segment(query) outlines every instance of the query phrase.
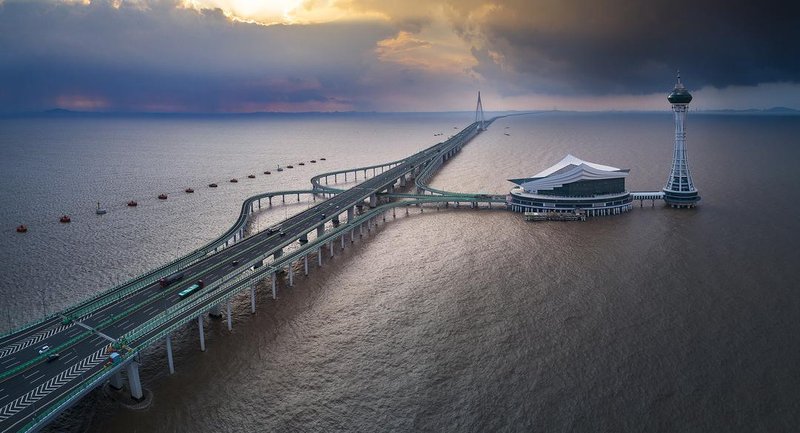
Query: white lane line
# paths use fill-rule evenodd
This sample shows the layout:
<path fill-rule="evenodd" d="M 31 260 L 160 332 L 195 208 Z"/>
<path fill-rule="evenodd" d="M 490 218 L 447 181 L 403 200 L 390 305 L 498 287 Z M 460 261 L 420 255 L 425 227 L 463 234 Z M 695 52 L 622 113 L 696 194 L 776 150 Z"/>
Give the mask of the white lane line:
<path fill-rule="evenodd" d="M 7 393 L 5 396 L 4 394 L 1 398 L 0 396 L 0 401 L 1 401 L 9 397 L 9 396 Z"/>
<path fill-rule="evenodd" d="M 70 357 L 65 357 L 62 362 L 66 364 L 72 363 L 70 362 L 78 357 L 76 356 L 78 355 L 74 355 Z"/>
<path fill-rule="evenodd" d="M 25 379 L 29 379 L 30 377 L 41 373 L 40 372 L 38 369 L 22 375 Z"/>
<path fill-rule="evenodd" d="M 41 374 L 41 375 L 33 379 L 29 380 L 29 381 L 31 385 L 35 385 L 35 383 L 45 377 L 45 374 Z"/>
<path fill-rule="evenodd" d="M 14 358 L 8 358 L 8 359 L 1 361 L 0 360 L 0 364 L 6 364 L 10 362 L 14 361 Z"/>

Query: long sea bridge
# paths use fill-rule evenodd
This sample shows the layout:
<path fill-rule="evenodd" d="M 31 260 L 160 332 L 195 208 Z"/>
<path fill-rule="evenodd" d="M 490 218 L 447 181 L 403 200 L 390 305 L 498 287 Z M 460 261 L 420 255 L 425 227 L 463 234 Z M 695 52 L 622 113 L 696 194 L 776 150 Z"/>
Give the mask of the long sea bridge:
<path fill-rule="evenodd" d="M 234 296 L 249 292 L 251 311 L 256 310 L 256 287 L 269 280 L 270 294 L 275 300 L 279 277 L 292 287 L 296 272 L 309 273 L 309 259 L 322 266 L 326 256 L 333 257 L 337 250 L 343 249 L 389 214 L 396 216 L 397 208 L 408 213 L 410 207 L 463 205 L 505 208 L 506 196 L 456 193 L 431 188 L 426 183 L 441 166 L 497 118 L 484 120 L 480 99 L 474 122 L 448 139 L 401 160 L 370 166 L 323 173 L 311 179 L 312 189 L 267 192 L 244 200 L 236 223 L 219 237 L 185 256 L 101 293 L 66 310 L 43 318 L 0 337 L 0 432 L 37 431 L 95 388 L 108 382 L 114 389 L 123 389 L 123 370 L 132 398 L 139 401 L 145 397 L 139 375 L 139 354 L 153 343 L 165 340 L 170 373 L 174 372 L 170 334 L 190 322 L 197 322 L 201 350 L 205 350 L 203 318 L 206 313 L 220 317 L 222 308 L 226 308 L 227 326 L 231 329 L 231 301 Z M 249 235 L 248 224 L 260 208 L 273 206 L 273 200 L 305 196 L 311 196 L 317 204 L 265 230 Z M 358 181 L 360 174 L 363 181 L 347 189 L 337 187 L 338 182 Z M 412 181 L 417 193 L 407 193 Z"/>

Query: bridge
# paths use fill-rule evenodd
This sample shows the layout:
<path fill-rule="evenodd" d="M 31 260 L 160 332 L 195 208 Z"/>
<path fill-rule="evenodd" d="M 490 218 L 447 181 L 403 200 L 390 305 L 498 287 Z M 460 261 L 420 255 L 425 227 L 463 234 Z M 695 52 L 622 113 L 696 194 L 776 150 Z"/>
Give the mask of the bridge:
<path fill-rule="evenodd" d="M 206 312 L 219 317 L 223 307 L 227 310 L 227 327 L 231 329 L 231 300 L 236 295 L 249 292 L 252 313 L 256 308 L 256 287 L 259 282 L 270 280 L 272 298 L 276 299 L 277 281 L 284 276 L 289 286 L 293 285 L 295 272 L 309 273 L 309 258 L 322 266 L 326 256 L 330 257 L 372 228 L 379 218 L 385 221 L 389 212 L 395 217 L 398 208 L 408 213 L 410 207 L 465 205 L 504 208 L 505 196 L 456 193 L 433 189 L 425 184 L 437 169 L 496 119 L 484 120 L 480 96 L 474 122 L 449 139 L 401 160 L 370 166 L 325 173 L 312 177 L 312 189 L 269 192 L 253 196 L 244 201 L 237 222 L 221 236 L 183 257 L 99 294 L 72 307 L 0 336 L 0 432 L 37 431 L 95 388 L 106 383 L 117 389 L 123 388 L 124 369 L 132 399 L 140 400 L 145 397 L 139 376 L 139 353 L 154 343 L 165 339 L 169 371 L 174 372 L 171 333 L 193 321 L 197 321 L 201 350 L 205 350 L 203 319 Z M 273 200 L 299 199 L 309 195 L 317 204 L 261 232 L 248 234 L 248 222 L 262 206 L 272 206 Z M 346 189 L 336 187 L 340 178 L 343 182 L 358 181 L 361 173 L 362 182 Z M 403 192 L 412 180 L 418 194 Z M 163 278 L 175 280 L 165 287 L 158 281 Z M 182 296 L 181 292 L 192 288 L 194 293 Z"/>

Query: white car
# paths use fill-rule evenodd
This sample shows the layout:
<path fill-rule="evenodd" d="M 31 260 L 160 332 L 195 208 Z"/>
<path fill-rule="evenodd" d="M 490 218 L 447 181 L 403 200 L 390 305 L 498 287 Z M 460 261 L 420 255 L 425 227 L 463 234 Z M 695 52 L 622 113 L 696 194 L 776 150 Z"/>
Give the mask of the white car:
<path fill-rule="evenodd" d="M 45 345 L 40 348 L 38 353 L 41 354 L 45 353 L 46 352 L 50 349 L 48 345 Z"/>

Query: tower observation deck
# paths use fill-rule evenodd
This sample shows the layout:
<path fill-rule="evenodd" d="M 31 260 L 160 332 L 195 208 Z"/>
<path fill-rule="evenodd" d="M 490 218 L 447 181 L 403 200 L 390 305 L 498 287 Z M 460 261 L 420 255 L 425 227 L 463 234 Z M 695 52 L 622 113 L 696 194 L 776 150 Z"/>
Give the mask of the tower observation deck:
<path fill-rule="evenodd" d="M 668 96 L 668 100 L 672 105 L 675 121 L 675 135 L 673 159 L 670 175 L 663 190 L 665 202 L 674 208 L 693 208 L 700 199 L 690 174 L 686 152 L 686 135 L 684 125 L 689 104 L 693 97 L 681 83 L 680 74 L 678 72 L 677 81 L 673 90 Z"/>

